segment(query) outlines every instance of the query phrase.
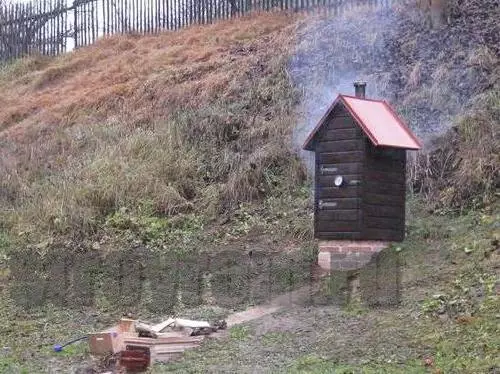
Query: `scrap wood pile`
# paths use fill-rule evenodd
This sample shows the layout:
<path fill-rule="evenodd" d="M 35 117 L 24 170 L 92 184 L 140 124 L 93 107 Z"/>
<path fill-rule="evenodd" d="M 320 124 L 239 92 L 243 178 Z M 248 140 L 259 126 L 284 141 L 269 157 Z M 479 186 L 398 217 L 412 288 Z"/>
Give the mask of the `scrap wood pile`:
<path fill-rule="evenodd" d="M 170 318 L 160 323 L 152 325 L 137 320 L 122 318 L 119 324 L 101 332 L 90 334 L 89 338 L 90 352 L 95 355 L 118 354 L 120 365 L 131 370 L 140 370 L 145 369 L 154 362 L 166 362 L 179 357 L 187 349 L 194 348 L 198 346 L 206 336 L 218 331 L 227 327 L 226 321 L 221 320 L 211 324 L 205 321 L 198 321 Z"/>

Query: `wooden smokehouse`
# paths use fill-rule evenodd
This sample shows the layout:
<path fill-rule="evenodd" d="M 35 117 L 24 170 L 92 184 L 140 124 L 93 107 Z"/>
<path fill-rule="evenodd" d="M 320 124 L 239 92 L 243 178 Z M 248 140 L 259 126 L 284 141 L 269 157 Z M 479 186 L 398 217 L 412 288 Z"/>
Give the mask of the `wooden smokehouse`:
<path fill-rule="evenodd" d="M 404 240 L 405 212 L 405 184 L 406 150 L 420 150 L 421 143 L 386 101 L 365 98 L 365 83 L 355 82 L 355 96 L 339 95 L 331 105 L 305 142 L 304 149 L 315 152 L 315 180 L 314 225 L 315 237 L 324 240 L 383 241 L 386 242 Z"/>

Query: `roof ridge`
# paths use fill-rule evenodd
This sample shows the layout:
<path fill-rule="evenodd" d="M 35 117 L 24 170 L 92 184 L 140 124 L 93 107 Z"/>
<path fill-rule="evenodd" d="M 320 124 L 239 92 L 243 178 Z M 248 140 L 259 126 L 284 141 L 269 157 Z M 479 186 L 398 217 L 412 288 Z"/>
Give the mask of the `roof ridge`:
<path fill-rule="evenodd" d="M 383 99 L 379 99 L 361 98 L 356 96 L 341 94 L 339 94 L 339 96 L 354 99 L 368 101 L 381 103 L 386 101 Z"/>

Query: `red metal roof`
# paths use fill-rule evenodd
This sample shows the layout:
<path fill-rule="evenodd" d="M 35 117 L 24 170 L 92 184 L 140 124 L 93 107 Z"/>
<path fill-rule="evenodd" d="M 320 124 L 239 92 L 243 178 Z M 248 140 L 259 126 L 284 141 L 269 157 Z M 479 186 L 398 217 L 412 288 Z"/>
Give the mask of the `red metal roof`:
<path fill-rule="evenodd" d="M 346 95 L 339 95 L 330 107 L 306 140 L 304 144 L 303 148 L 307 150 L 312 150 L 314 137 L 326 120 L 328 116 L 339 102 L 342 102 L 346 108 L 375 146 L 384 146 L 398 148 L 417 150 L 421 148 L 422 144 L 403 121 L 395 112 L 386 101 L 381 100 L 363 99 Z"/>

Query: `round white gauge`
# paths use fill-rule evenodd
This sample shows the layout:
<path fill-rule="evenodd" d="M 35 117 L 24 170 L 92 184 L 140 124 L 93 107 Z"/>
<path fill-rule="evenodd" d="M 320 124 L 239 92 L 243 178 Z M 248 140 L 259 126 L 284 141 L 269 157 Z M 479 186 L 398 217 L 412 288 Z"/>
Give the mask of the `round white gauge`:
<path fill-rule="evenodd" d="M 334 184 L 336 187 L 340 187 L 343 183 L 343 177 L 341 176 L 336 176 L 334 180 Z"/>

